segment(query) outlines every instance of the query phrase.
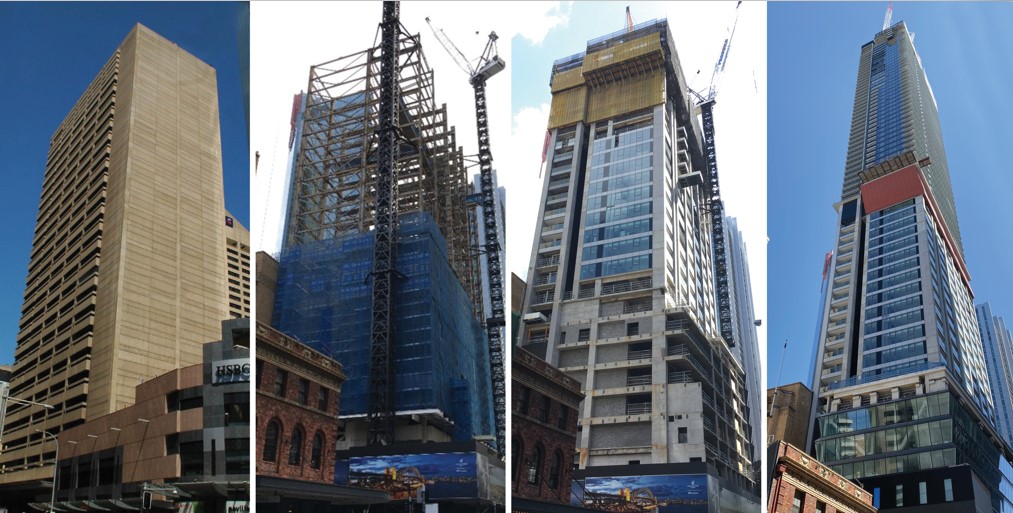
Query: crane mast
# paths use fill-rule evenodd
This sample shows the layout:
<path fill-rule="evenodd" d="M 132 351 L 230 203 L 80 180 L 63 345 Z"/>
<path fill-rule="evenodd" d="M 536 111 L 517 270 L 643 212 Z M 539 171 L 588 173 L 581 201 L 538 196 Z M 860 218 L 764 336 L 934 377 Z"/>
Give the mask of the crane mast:
<path fill-rule="evenodd" d="M 370 360 L 370 382 L 367 445 L 390 445 L 394 440 L 394 386 L 392 329 L 393 321 L 392 281 L 396 272 L 394 268 L 396 245 L 397 219 L 397 174 L 396 170 L 398 98 L 397 83 L 398 72 L 399 1 L 384 1 L 381 28 L 380 102 L 378 114 L 375 224 L 375 241 L 373 267 L 370 274 L 373 278 Z"/>
<path fill-rule="evenodd" d="M 713 108 L 716 102 L 717 84 L 724 70 L 737 23 L 740 1 L 736 6 L 735 17 L 728 37 L 723 43 L 718 59 L 715 64 L 706 98 L 691 90 L 698 99 L 701 114 L 705 156 L 707 160 L 706 200 L 709 204 L 712 235 L 714 278 L 717 300 L 717 306 L 721 335 L 729 347 L 734 347 L 736 343 L 733 326 L 726 242 L 723 224 L 724 220 L 723 205 L 721 198 L 716 153 Z"/>
<path fill-rule="evenodd" d="M 496 42 L 498 38 L 495 32 L 491 33 L 481 57 L 475 67 L 471 66 L 460 51 L 443 31 L 432 26 L 431 21 L 427 16 L 426 20 L 437 39 L 460 67 L 469 74 L 469 82 L 473 87 L 475 98 L 476 122 L 478 140 L 482 217 L 486 238 L 484 252 L 487 262 L 491 309 L 486 314 L 485 325 L 489 352 L 494 412 L 496 447 L 498 455 L 501 459 L 505 456 L 506 392 L 503 347 L 503 330 L 505 326 L 503 278 L 500 254 L 501 247 L 496 215 L 495 186 L 493 179 L 493 160 L 490 143 L 486 89 L 486 81 L 506 67 L 505 61 L 498 56 Z"/>

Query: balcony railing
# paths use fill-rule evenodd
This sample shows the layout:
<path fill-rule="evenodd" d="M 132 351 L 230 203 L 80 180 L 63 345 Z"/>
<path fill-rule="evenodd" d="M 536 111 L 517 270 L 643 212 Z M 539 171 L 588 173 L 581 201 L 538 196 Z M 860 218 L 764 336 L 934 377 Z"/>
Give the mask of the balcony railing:
<path fill-rule="evenodd" d="M 643 304 L 624 305 L 623 313 L 626 314 L 644 312 L 648 312 L 652 310 L 652 303 L 641 303 Z"/>
<path fill-rule="evenodd" d="M 922 364 L 886 372 L 877 375 L 871 374 L 864 374 L 859 376 L 855 376 L 829 385 L 830 390 L 834 390 L 851 386 L 869 383 L 902 375 L 909 374 L 931 369 L 942 366 L 942 362 L 926 362 Z"/>
<path fill-rule="evenodd" d="M 652 412 L 651 403 L 628 403 L 626 406 L 626 415 L 632 415 L 649 414 Z"/>
<path fill-rule="evenodd" d="M 601 295 L 608 295 L 652 288 L 652 280 L 650 277 L 641 279 L 607 284 L 602 285 Z"/>
<path fill-rule="evenodd" d="M 649 375 L 640 375 L 636 376 L 627 376 L 627 380 L 626 382 L 627 386 L 632 386 L 649 385 L 652 381 L 652 377 Z"/>
<path fill-rule="evenodd" d="M 543 267 L 547 266 L 558 265 L 560 260 L 558 255 L 554 255 L 549 257 L 539 258 L 536 263 L 536 267 Z"/>
<path fill-rule="evenodd" d="M 667 380 L 668 384 L 679 384 L 694 383 L 699 382 L 694 378 L 693 374 L 688 371 L 672 371 L 668 373 Z"/>
<path fill-rule="evenodd" d="M 594 288 L 588 288 L 586 289 L 580 289 L 578 292 L 578 298 L 580 299 L 584 299 L 589 298 L 594 296 Z"/>
<path fill-rule="evenodd" d="M 554 291 L 548 291 L 543 293 L 536 293 L 533 298 L 532 304 L 536 305 L 540 304 L 551 303 L 554 299 Z"/>
<path fill-rule="evenodd" d="M 550 241 L 539 244 L 539 249 L 544 249 L 558 247 L 562 244 L 560 239 L 556 239 Z"/>
<path fill-rule="evenodd" d="M 632 350 L 628 351 L 627 360 L 632 360 L 647 359 L 651 358 L 651 349 L 646 349 L 644 350 Z"/>
<path fill-rule="evenodd" d="M 666 323 L 666 330 L 685 330 L 689 329 L 689 322 L 685 320 L 667 320 Z"/>
<path fill-rule="evenodd" d="M 549 275 L 541 276 L 536 279 L 535 284 L 538 285 L 543 285 L 552 284 L 556 283 L 557 275 L 555 274 L 551 274 Z"/>
<path fill-rule="evenodd" d="M 547 204 L 559 201 L 565 201 L 568 195 L 566 192 L 561 194 L 551 195 L 546 198 L 546 204 Z"/>

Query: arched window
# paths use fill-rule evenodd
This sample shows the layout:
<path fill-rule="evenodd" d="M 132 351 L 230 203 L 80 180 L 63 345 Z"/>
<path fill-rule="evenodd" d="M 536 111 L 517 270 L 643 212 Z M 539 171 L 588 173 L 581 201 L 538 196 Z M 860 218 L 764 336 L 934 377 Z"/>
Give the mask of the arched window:
<path fill-rule="evenodd" d="M 548 479 L 548 486 L 552 489 L 558 489 L 560 485 L 560 476 L 562 465 L 562 461 L 563 457 L 561 451 L 556 450 L 551 460 Z"/>
<path fill-rule="evenodd" d="M 293 432 L 291 438 L 290 449 L 288 461 L 289 465 L 299 465 L 301 461 L 301 452 L 304 435 L 303 430 L 301 426 L 297 426 Z"/>
<path fill-rule="evenodd" d="M 533 450 L 532 455 L 529 461 L 528 470 L 528 476 L 527 480 L 528 484 L 537 484 L 540 477 L 540 472 L 543 460 L 543 450 L 541 445 L 536 445 Z"/>
<path fill-rule="evenodd" d="M 320 469 L 324 442 L 324 437 L 322 433 L 318 431 L 313 438 L 312 445 L 310 467 L 313 469 Z"/>
<path fill-rule="evenodd" d="M 262 457 L 264 461 L 277 462 L 277 455 L 278 441 L 281 429 L 280 424 L 275 418 L 269 421 L 266 427 Z"/>
<path fill-rule="evenodd" d="M 515 483 L 520 481 L 520 478 L 517 474 L 520 461 L 524 453 L 523 448 L 523 441 L 519 438 L 514 438 L 512 442 L 512 464 L 511 475 Z"/>

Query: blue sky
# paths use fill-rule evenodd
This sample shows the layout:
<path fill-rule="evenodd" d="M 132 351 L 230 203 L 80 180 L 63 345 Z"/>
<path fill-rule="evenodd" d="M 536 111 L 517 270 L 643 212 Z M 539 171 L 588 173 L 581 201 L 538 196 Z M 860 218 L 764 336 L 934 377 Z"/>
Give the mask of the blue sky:
<path fill-rule="evenodd" d="M 882 28 L 887 2 L 803 3 L 768 3 L 768 160 L 769 292 L 768 386 L 774 386 L 785 340 L 789 343 L 779 384 L 801 381 L 811 386 L 809 368 L 815 334 L 823 257 L 834 245 L 836 215 L 831 205 L 839 201 L 860 49 Z M 919 3 L 897 2 L 893 4 L 893 24 L 903 20 L 915 35 L 915 44 L 937 101 L 965 255 L 976 303 L 990 301 L 994 314 L 1013 319 L 1013 272 L 1008 255 L 1013 243 L 1013 175 L 1009 171 L 1008 149 L 1013 128 L 1013 104 L 1008 93 L 1013 86 L 1013 33 L 1013 10 L 1005 3 Z"/>
<path fill-rule="evenodd" d="M 236 2 L 214 3 L 179 2 L 99 3 L 40 3 L 0 3 L 0 68 L 4 69 L 0 87 L 0 155 L 4 156 L 0 169 L 5 182 L 0 191 L 0 238 L 6 245 L 0 256 L 0 266 L 8 271 L 0 275 L 0 363 L 12 363 L 36 215 L 50 139 L 54 131 L 136 22 L 142 23 L 217 69 L 221 122 L 226 206 L 242 224 L 249 226 L 249 154 L 239 66 L 237 23 L 242 4 Z"/>

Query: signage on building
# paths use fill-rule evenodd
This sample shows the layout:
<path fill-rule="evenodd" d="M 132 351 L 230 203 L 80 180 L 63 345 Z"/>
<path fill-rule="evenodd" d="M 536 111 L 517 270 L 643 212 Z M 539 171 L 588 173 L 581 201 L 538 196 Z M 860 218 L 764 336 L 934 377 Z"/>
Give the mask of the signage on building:
<path fill-rule="evenodd" d="M 234 225 L 234 221 L 232 217 L 228 216 L 226 216 L 225 219 L 225 223 L 227 227 L 233 227 Z"/>
<path fill-rule="evenodd" d="M 423 489 L 427 499 L 449 499 L 476 498 L 502 502 L 505 498 L 504 471 L 495 472 L 491 467 L 487 456 L 473 452 L 444 453 L 396 455 L 381 455 L 365 457 L 353 457 L 347 460 L 339 460 L 335 472 L 335 483 L 349 486 L 383 490 L 391 493 L 394 500 L 416 500 Z"/>
<path fill-rule="evenodd" d="M 717 487 L 708 487 L 710 477 L 705 474 L 688 474 L 686 475 L 643 475 L 596 477 L 586 477 L 582 487 L 575 483 L 574 493 L 571 497 L 571 505 L 610 511 L 654 511 L 660 513 L 705 513 L 710 510 L 709 502 L 716 502 L 717 497 L 711 497 Z"/>
<path fill-rule="evenodd" d="M 230 500 L 226 502 L 226 506 L 225 513 L 249 513 L 250 509 L 248 501 Z"/>
<path fill-rule="evenodd" d="M 245 358 L 214 361 L 212 364 L 212 385 L 245 382 L 249 382 L 251 372 L 249 359 Z"/>

